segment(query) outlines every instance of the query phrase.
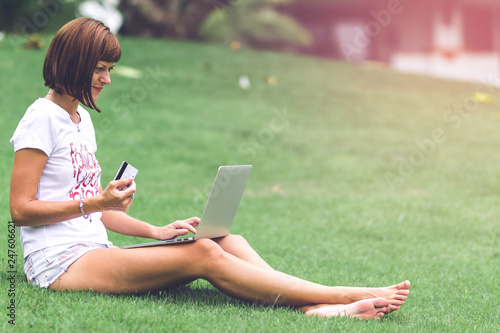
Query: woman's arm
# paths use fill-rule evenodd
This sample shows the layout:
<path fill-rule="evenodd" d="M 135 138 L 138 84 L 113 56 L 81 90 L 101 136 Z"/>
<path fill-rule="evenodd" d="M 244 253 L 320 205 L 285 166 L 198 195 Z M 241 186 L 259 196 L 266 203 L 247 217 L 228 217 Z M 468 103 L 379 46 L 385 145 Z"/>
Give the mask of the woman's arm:
<path fill-rule="evenodd" d="M 194 233 L 196 232 L 195 227 L 199 225 L 199 220 L 196 216 L 182 221 L 177 221 L 166 226 L 162 227 L 157 227 L 145 222 L 141 221 L 130 216 L 123 212 L 117 211 L 107 211 L 102 214 L 101 219 L 105 227 L 110 230 L 124 235 L 155 239 L 159 240 L 172 239 L 186 234 L 190 231 Z"/>
<path fill-rule="evenodd" d="M 10 203 L 11 217 L 17 226 L 26 226 L 45 225 L 57 223 L 81 216 L 79 201 L 74 200 L 62 201 L 41 201 L 36 199 L 38 186 L 43 169 L 48 159 L 47 155 L 43 151 L 36 149 L 21 149 L 15 153 L 13 169 L 11 177 L 10 192 Z M 131 195 L 135 192 L 135 183 L 131 180 L 118 180 L 110 183 L 106 189 L 97 196 L 83 200 L 85 214 L 87 214 L 99 211 L 115 210 L 124 211 L 128 210 L 132 201 Z M 117 187 L 129 184 L 131 183 L 130 187 L 124 191 L 119 191 Z"/>
<path fill-rule="evenodd" d="M 196 233 L 196 228 L 199 224 L 200 219 L 196 217 L 192 217 L 188 219 L 172 223 L 163 227 L 157 227 L 132 217 L 121 211 L 111 211 L 111 210 L 102 213 L 101 221 L 107 229 L 124 235 L 155 239 L 160 240 L 172 239 L 186 234 L 190 231 Z M 102 187 L 101 187 L 99 192 L 103 192 Z"/>
<path fill-rule="evenodd" d="M 155 227 L 152 225 L 139 220 L 132 217 L 123 212 L 115 211 L 107 211 L 102 213 L 102 217 L 101 220 L 106 228 L 112 231 L 122 234 L 132 236 L 147 238 L 155 238 Z"/>

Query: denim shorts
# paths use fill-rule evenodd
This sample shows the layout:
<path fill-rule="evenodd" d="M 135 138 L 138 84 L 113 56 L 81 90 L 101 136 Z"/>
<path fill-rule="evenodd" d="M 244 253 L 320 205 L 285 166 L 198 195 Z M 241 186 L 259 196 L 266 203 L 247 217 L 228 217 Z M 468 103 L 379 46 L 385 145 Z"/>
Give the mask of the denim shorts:
<path fill-rule="evenodd" d="M 114 247 L 111 245 L 88 242 L 74 242 L 70 243 L 48 247 L 34 252 L 27 256 L 24 261 L 24 269 L 26 277 L 29 283 L 43 288 L 47 288 L 58 278 L 67 271 L 68 267 L 87 252 L 99 248 L 107 248 Z"/>

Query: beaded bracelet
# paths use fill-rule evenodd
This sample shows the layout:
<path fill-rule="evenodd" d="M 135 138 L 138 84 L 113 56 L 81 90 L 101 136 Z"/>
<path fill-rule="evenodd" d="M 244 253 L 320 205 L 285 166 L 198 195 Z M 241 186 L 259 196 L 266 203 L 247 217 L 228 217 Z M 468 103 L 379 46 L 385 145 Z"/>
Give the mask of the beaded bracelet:
<path fill-rule="evenodd" d="M 80 211 L 82 215 L 85 219 L 88 219 L 89 218 L 89 214 L 85 214 L 83 203 L 83 197 L 80 197 L 79 206 L 80 207 Z M 92 220 L 90 217 L 90 222 L 92 222 Z"/>

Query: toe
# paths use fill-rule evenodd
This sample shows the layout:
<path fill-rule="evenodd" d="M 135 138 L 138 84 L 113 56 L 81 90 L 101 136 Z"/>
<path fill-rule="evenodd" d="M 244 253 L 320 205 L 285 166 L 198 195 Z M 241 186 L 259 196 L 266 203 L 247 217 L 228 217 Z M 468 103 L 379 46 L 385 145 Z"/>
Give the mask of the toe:
<path fill-rule="evenodd" d="M 376 298 L 375 300 L 374 298 L 372 302 L 374 306 L 378 308 L 381 307 L 385 307 L 389 305 L 389 301 L 387 299 L 383 298 Z"/>

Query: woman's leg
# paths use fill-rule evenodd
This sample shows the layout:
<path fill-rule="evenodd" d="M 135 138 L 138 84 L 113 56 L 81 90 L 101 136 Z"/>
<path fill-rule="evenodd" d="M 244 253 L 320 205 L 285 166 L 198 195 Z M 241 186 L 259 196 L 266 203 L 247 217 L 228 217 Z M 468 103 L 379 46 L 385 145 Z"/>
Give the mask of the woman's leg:
<path fill-rule="evenodd" d="M 205 279 L 225 293 L 238 299 L 303 307 L 305 314 L 319 314 L 324 307 L 310 308 L 318 304 L 350 304 L 361 300 L 381 297 L 387 299 L 389 306 L 396 307 L 402 305 L 408 294 L 409 281 L 391 287 L 381 288 L 328 287 L 306 281 L 271 269 L 265 265 L 249 251 L 233 254 L 225 251 L 222 246 L 229 248 L 229 244 L 219 245 L 212 240 L 204 239 L 191 244 L 132 249 L 98 249 L 90 251 L 69 267 L 68 271 L 49 287 L 53 290 L 92 290 L 97 292 L 116 293 L 144 292 L 158 290 L 199 278 Z M 255 263 L 249 262 L 239 258 L 235 255 L 250 256 Z M 307 313 L 308 309 L 314 313 Z"/>
<path fill-rule="evenodd" d="M 258 253 L 251 247 L 244 237 L 237 235 L 231 235 L 214 240 L 224 251 L 229 253 L 243 260 L 260 267 L 269 269 L 273 269 L 266 261 L 262 259 Z"/>
<path fill-rule="evenodd" d="M 399 306 L 392 305 L 384 298 L 373 298 L 375 299 L 364 300 L 348 304 L 318 304 L 302 306 L 297 306 L 296 309 L 307 315 L 312 316 L 330 317 L 333 316 L 345 316 L 345 315 L 362 319 L 375 318 L 382 318 L 386 313 L 397 310 Z M 223 250 L 234 255 L 239 258 L 263 268 L 272 269 L 272 267 L 259 256 L 257 252 L 253 249 L 243 237 L 235 235 L 229 235 L 226 237 L 216 240 Z"/>
<path fill-rule="evenodd" d="M 357 317 L 364 318 L 367 314 L 371 316 L 375 312 L 377 318 L 383 316 L 383 312 L 391 312 L 399 309 L 401 303 L 399 300 L 388 304 L 387 300 L 382 300 L 374 298 L 367 302 L 355 302 L 348 305 L 317 304 L 296 307 L 298 310 L 308 315 L 327 316 L 347 314 Z M 263 268 L 272 269 L 272 267 L 259 256 L 257 252 L 253 249 L 243 237 L 236 235 L 229 235 L 216 241 L 224 250 L 248 262 Z M 409 288 L 409 283 L 406 287 L 406 282 L 401 286 L 393 286 L 394 289 L 402 288 L 404 290 Z"/>

